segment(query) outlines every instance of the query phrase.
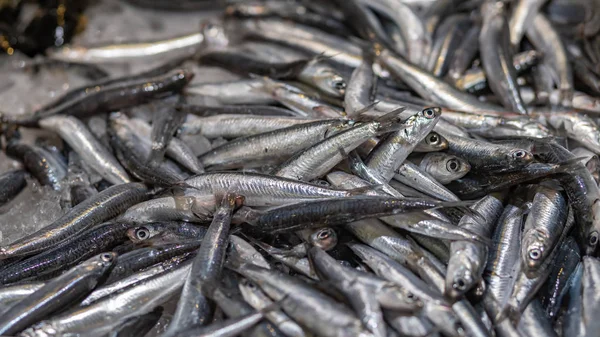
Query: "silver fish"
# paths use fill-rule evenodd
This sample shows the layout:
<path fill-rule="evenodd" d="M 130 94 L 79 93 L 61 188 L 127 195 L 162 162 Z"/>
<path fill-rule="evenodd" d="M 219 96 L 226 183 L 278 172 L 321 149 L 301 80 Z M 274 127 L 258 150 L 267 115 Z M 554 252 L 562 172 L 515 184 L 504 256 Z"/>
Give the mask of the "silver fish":
<path fill-rule="evenodd" d="M 442 184 L 447 184 L 464 176 L 470 171 L 470 164 L 462 158 L 444 153 L 439 153 L 433 152 L 425 155 L 419 162 L 419 167 L 433 177 L 437 181 Z"/>

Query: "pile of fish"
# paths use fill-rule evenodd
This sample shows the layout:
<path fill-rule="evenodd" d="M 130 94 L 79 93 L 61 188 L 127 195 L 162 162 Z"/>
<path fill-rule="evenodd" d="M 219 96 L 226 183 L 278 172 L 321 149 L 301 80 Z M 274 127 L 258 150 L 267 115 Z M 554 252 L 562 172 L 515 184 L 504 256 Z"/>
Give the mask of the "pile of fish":
<path fill-rule="evenodd" d="M 149 332 L 165 337 L 226 336 L 321 337 L 598 336 L 600 329 L 600 208 L 600 127 L 600 2 L 596 0 L 453 0 L 207 1 L 135 1 L 136 6 L 186 11 L 212 9 L 215 16 L 190 34 L 160 41 L 92 46 L 27 45 L 16 30 L 1 30 L 2 63 L 22 54 L 39 57 L 25 60 L 12 72 L 61 65 L 65 72 L 85 70 L 88 83 L 25 115 L 1 109 L 2 152 L 20 163 L 20 168 L 0 174 L 0 212 L 7 212 L 25 187 L 58 191 L 63 214 L 0 246 L 0 335 L 36 337 L 73 336 L 144 336 Z M 106 64 L 148 62 L 159 59 L 161 65 L 131 76 L 107 76 Z M 208 66 L 230 71 L 232 80 L 200 83 Z M 61 140 L 56 144 L 24 136 L 38 130 Z M 72 12 L 61 0 L 52 18 Z"/>

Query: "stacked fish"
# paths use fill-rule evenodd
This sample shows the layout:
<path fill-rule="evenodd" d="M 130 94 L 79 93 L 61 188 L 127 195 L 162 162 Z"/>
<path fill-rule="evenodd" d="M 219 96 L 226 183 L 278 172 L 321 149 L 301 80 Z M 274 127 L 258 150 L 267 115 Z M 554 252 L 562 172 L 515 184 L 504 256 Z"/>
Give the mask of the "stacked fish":
<path fill-rule="evenodd" d="M 389 0 L 270 1 L 228 4 L 221 21 L 204 23 L 200 32 L 159 42 L 51 49 L 41 67 L 57 62 L 93 71 L 94 79 L 28 115 L 2 114 L 4 153 L 22 163 L 22 169 L 0 175 L 0 204 L 5 210 L 28 183 L 60 191 L 64 214 L 0 247 L 0 336 L 145 336 L 164 315 L 169 318 L 160 336 L 415 337 L 434 336 L 598 336 L 600 331 L 600 262 L 597 258 L 600 232 L 600 129 L 595 121 L 600 109 L 600 4 L 596 1 L 531 0 L 499 1 L 415 1 Z M 133 76 L 106 78 L 103 63 L 144 62 L 158 56 L 168 62 Z M 59 135 L 65 145 L 58 149 L 28 142 L 21 134 L 34 128 Z M 210 83 L 194 82 L 204 74 L 197 65 L 219 67 L 240 76 L 239 80 Z"/>

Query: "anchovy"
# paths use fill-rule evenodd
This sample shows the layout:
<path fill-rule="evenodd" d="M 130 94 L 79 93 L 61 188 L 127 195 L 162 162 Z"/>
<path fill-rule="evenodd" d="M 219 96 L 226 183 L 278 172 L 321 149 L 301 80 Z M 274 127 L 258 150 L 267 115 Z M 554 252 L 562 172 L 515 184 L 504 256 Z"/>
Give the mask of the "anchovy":
<path fill-rule="evenodd" d="M 77 205 L 64 215 L 52 223 L 36 232 L 28 235 L 8 245 L 5 245 L 0 248 L 0 258 L 5 259 L 11 257 L 32 255 L 50 247 L 95 225 L 111 218 L 117 215 L 129 207 L 148 198 L 149 194 L 147 189 L 144 185 L 137 183 L 130 183 L 110 187 L 106 189 L 89 199 Z"/>
<path fill-rule="evenodd" d="M 522 38 L 532 25 L 539 12 L 541 7 L 548 1 L 546 0 L 519 0 L 516 5 L 509 20 L 510 34 L 510 42 L 513 47 L 517 47 L 521 41 Z"/>
<path fill-rule="evenodd" d="M 200 134 L 210 139 L 219 137 L 228 138 L 234 138 L 250 136 L 281 129 L 301 124 L 318 121 L 316 119 L 312 119 L 284 116 L 278 116 L 234 115 L 224 114 L 220 115 L 197 118 L 189 122 L 184 123 L 181 129 L 183 134 Z"/>
<path fill-rule="evenodd" d="M 394 76 L 405 82 L 420 95 L 426 99 L 436 104 L 452 109 L 471 112 L 492 111 L 502 111 L 501 108 L 491 104 L 481 102 L 471 95 L 464 93 L 421 69 L 399 58 L 394 56 L 389 51 L 385 50 L 378 55 L 376 60 Z"/>
<path fill-rule="evenodd" d="M 442 184 L 447 184 L 463 177 L 470 171 L 470 164 L 465 160 L 459 157 L 442 153 L 433 152 L 427 154 L 421 158 L 418 164 L 420 168 L 431 176 L 437 181 Z"/>
<path fill-rule="evenodd" d="M 279 164 L 296 153 L 317 143 L 326 138 L 335 130 L 344 128 L 347 122 L 340 120 L 326 120 L 297 125 L 273 131 L 246 137 L 241 137 L 215 148 L 200 156 L 199 160 L 203 166 L 212 169 L 223 169 L 246 168 L 271 164 Z"/>
<path fill-rule="evenodd" d="M 402 198 L 403 196 L 401 193 L 388 184 L 388 183 L 376 170 L 369 167 L 365 164 L 355 151 L 351 151 L 348 157 L 350 168 L 353 173 L 374 185 L 380 186 L 381 190 L 391 196 L 398 198 Z"/>
<path fill-rule="evenodd" d="M 130 179 L 126 172 L 116 159 L 102 144 L 98 142 L 83 123 L 75 117 L 58 115 L 46 118 L 40 121 L 40 127 L 59 133 L 62 138 L 78 153 L 83 160 L 105 179 L 114 184 L 129 183 Z"/>
<path fill-rule="evenodd" d="M 239 287 L 240 291 L 243 296 L 245 301 L 257 310 L 262 310 L 274 303 L 267 295 L 252 282 L 242 278 L 239 283 Z M 272 310 L 265 313 L 265 318 L 272 322 L 274 324 L 288 337 L 304 337 L 306 335 L 302 328 L 288 316 L 280 310 Z"/>
<path fill-rule="evenodd" d="M 401 213 L 428 209 L 446 205 L 455 205 L 455 203 L 448 203 L 419 199 L 406 200 L 389 197 L 358 196 L 358 197 L 311 201 L 283 206 L 262 212 L 250 210 L 242 216 L 247 230 L 273 234 L 285 232 L 318 226 L 333 226 L 363 219 L 394 215 Z"/>
<path fill-rule="evenodd" d="M 500 3 L 486 3 L 482 7 L 483 24 L 479 39 L 480 49 L 484 69 L 489 80 L 489 85 L 493 92 L 498 96 L 504 107 L 512 111 L 527 115 L 527 110 L 521 98 L 516 81 L 516 71 L 514 68 L 512 55 L 510 51 L 510 36 L 508 23 L 506 20 L 504 4 Z"/>
<path fill-rule="evenodd" d="M 478 41 L 481 28 L 481 24 L 475 23 L 466 33 L 458 48 L 454 53 L 450 62 L 447 76 L 456 83 L 465 73 L 469 67 L 479 51 L 479 46 Z"/>
<path fill-rule="evenodd" d="M 206 325 L 211 315 L 212 309 L 208 300 L 213 296 L 225 259 L 226 251 L 232 214 L 236 205 L 239 201 L 235 195 L 229 194 L 224 196 L 216 210 L 211 224 L 202 240 L 202 244 L 193 261 L 191 270 L 185 281 L 181 297 L 173 317 L 165 334 L 169 336 L 176 335 L 197 325 Z"/>
<path fill-rule="evenodd" d="M 189 240 L 177 243 L 169 244 L 156 245 L 152 247 L 146 247 L 134 250 L 121 255 L 119 260 L 110 273 L 104 284 L 110 284 L 128 277 L 139 271 L 140 271 L 157 263 L 161 263 L 175 257 L 194 252 L 200 245 L 201 239 L 193 241 Z"/>
<path fill-rule="evenodd" d="M 255 104 L 259 104 L 263 105 L 277 103 L 271 94 L 264 89 L 265 81 L 261 78 L 256 78 L 252 79 L 244 79 L 227 82 L 209 83 L 201 83 L 188 86 L 185 90 L 185 94 L 189 97 L 198 96 L 202 97 L 203 102 L 208 99 L 209 102 L 215 102 L 219 104 L 238 104 L 242 105 Z"/>
<path fill-rule="evenodd" d="M 0 320 L 0 333 L 7 335 L 12 335 L 17 333 L 50 315 L 64 308 L 64 306 L 72 303 L 93 290 L 100 281 L 104 274 L 111 268 L 117 257 L 115 253 L 103 253 L 85 261 L 53 280 L 47 283 L 42 287 L 22 301 L 18 303 L 5 312 Z"/>
<path fill-rule="evenodd" d="M 541 299 L 547 316 L 553 320 L 557 318 L 558 312 L 569 289 L 569 282 L 573 276 L 578 265 L 581 259 L 581 254 L 578 246 L 573 237 L 567 237 L 563 242 L 559 248 L 560 249 L 557 256 L 557 263 L 553 266 L 542 294 Z M 567 221 L 573 221 L 571 219 Z"/>
<path fill-rule="evenodd" d="M 12 283 L 33 277 L 39 279 L 41 275 L 46 275 L 53 272 L 67 269 L 88 258 L 103 251 L 107 251 L 126 240 L 127 225 L 121 224 L 107 224 L 84 232 L 76 237 L 34 256 L 3 268 L 0 283 L 5 284 Z"/>
<path fill-rule="evenodd" d="M 26 298 L 44 286 L 45 283 L 41 282 L 36 282 L 32 283 L 28 283 L 18 284 L 7 286 L 3 286 L 0 290 L 0 311 L 4 312 L 5 311 L 15 304 Z"/>
<path fill-rule="evenodd" d="M 393 179 L 405 184 L 438 200 L 447 201 L 459 201 L 461 200 L 433 177 L 419 167 L 409 162 L 405 162 L 396 170 Z"/>
<path fill-rule="evenodd" d="M 153 98 L 172 94 L 181 91 L 186 84 L 193 78 L 193 73 L 185 70 L 177 70 L 163 75 L 150 78 L 135 78 L 129 81 L 127 79 L 104 86 L 94 86 L 84 91 L 87 95 L 79 95 L 71 100 L 66 100 L 60 104 L 46 110 L 44 109 L 36 111 L 32 116 L 21 120 L 17 119 L 14 122 L 24 125 L 36 125 L 39 120 L 45 118 L 60 114 L 65 115 L 72 115 L 78 117 L 85 117 L 100 113 L 114 111 L 144 103 Z M 80 92 L 83 90 L 75 89 Z"/>
<path fill-rule="evenodd" d="M 297 253 L 294 249 L 288 250 L 281 249 L 273 247 L 265 243 L 257 241 L 253 239 L 252 242 L 266 252 L 271 257 L 275 260 L 283 264 L 296 272 L 313 279 L 318 279 L 313 267 L 307 257 L 306 259 L 306 248 L 304 244 L 300 244 L 301 254 Z"/>
<path fill-rule="evenodd" d="M 545 315 L 543 307 L 538 299 L 534 299 L 527 307 L 523 313 L 521 320 L 520 319 L 518 328 L 521 333 L 528 337 L 538 336 L 553 337 L 559 336 L 554 330 L 551 322 Z"/>
<path fill-rule="evenodd" d="M 120 324 L 114 331 L 110 333 L 110 337 L 123 337 L 127 336 L 132 337 L 142 337 L 149 333 L 152 329 L 158 322 L 162 316 L 163 312 L 163 307 L 156 307 L 152 312 L 135 317 L 133 317 Z"/>
<path fill-rule="evenodd" d="M 0 206 L 3 206 L 11 200 L 23 190 L 26 185 L 25 175 L 25 171 L 21 170 L 16 170 L 14 171 L 10 171 L 0 175 Z"/>
<path fill-rule="evenodd" d="M 249 243 L 244 240 L 238 236 L 234 235 L 230 235 L 230 243 L 228 249 L 228 254 L 227 258 L 226 265 L 231 266 L 239 266 L 245 263 L 253 264 L 266 269 L 271 269 L 270 265 L 262 255 Z"/>
<path fill-rule="evenodd" d="M 147 159 L 148 163 L 158 163 L 162 160 L 167 149 L 173 139 L 174 135 L 186 118 L 186 113 L 177 109 L 173 109 L 168 103 L 163 105 L 159 105 L 159 108 L 155 111 L 153 120 L 151 136 L 152 144 L 152 149 L 151 153 Z"/>
<path fill-rule="evenodd" d="M 134 286 L 139 284 L 143 281 L 157 275 L 165 273 L 179 265 L 183 259 L 179 256 L 148 268 L 142 271 L 133 274 L 111 283 L 103 285 L 97 288 L 81 301 L 80 306 L 87 306 L 99 300 L 116 293 L 130 286 Z"/>
<path fill-rule="evenodd" d="M 198 222 L 202 223 L 210 221 L 212 212 L 215 204 L 212 196 L 203 197 L 189 196 L 169 196 L 167 197 L 157 198 L 136 204 L 127 209 L 123 214 L 118 217 L 119 221 L 130 223 L 138 223 L 142 224 L 148 222 L 175 221 Z"/>
<path fill-rule="evenodd" d="M 246 331 L 261 321 L 264 317 L 264 313 L 262 310 L 257 312 L 226 320 L 203 327 L 198 327 L 184 330 L 176 334 L 177 337 L 233 337 L 238 335 L 242 332 Z M 268 308 L 264 310 L 268 312 Z"/>
<path fill-rule="evenodd" d="M 32 337 L 39 336 L 60 336 L 70 334 L 88 334 L 101 335 L 109 332 L 130 318 L 145 314 L 152 311 L 156 306 L 160 305 L 166 301 L 179 290 L 184 282 L 185 276 L 191 268 L 191 264 L 187 263 L 173 270 L 148 279 L 134 287 L 127 288 L 120 292 L 82 308 L 76 308 L 46 320 L 22 332 L 22 336 Z"/>
<path fill-rule="evenodd" d="M 488 248 L 485 244 L 463 241 L 456 241 L 451 243 L 450 258 L 448 265 L 448 270 L 446 277 L 445 294 L 451 298 L 456 299 L 461 297 L 469 290 L 473 288 L 481 279 L 488 257 Z M 458 225 L 461 228 L 466 229 L 484 238 L 491 238 L 494 227 L 503 210 L 502 203 L 503 196 L 499 195 L 490 195 L 483 198 L 473 205 L 472 209 L 481 215 L 482 219 L 477 219 L 470 215 L 466 215 L 462 217 Z"/>
<path fill-rule="evenodd" d="M 364 329 L 359 319 L 345 306 L 333 300 L 301 281 L 278 272 L 249 265 L 244 265 L 237 271 L 257 284 L 275 301 L 280 301 L 280 305 L 283 311 L 304 327 L 318 335 L 326 337 L 357 336 L 362 337 L 373 336 Z"/>
<path fill-rule="evenodd" d="M 296 115 L 294 112 L 285 108 L 265 105 L 235 105 L 213 106 L 190 104 L 181 103 L 177 105 L 177 108 L 189 114 L 193 114 L 199 117 L 204 117 L 222 115 L 234 115 L 239 114 L 246 115 L 250 115 L 291 117 Z"/>
<path fill-rule="evenodd" d="M 75 206 L 80 203 L 98 193 L 97 189 L 91 184 L 89 175 L 83 167 L 82 162 L 78 154 L 70 151 L 68 161 L 68 173 L 67 180 L 70 188 L 69 199 L 71 207 Z"/>
<path fill-rule="evenodd" d="M 492 238 L 492 246 L 489 253 L 485 271 L 484 278 L 488 287 L 487 291 L 502 308 L 507 301 L 514 283 L 514 277 L 519 267 L 519 255 L 522 235 L 521 230 L 523 223 L 523 210 L 518 206 L 508 204 L 500 217 Z"/>
<path fill-rule="evenodd" d="M 53 154 L 42 148 L 34 145 L 29 145 L 12 141 L 6 145 L 6 154 L 22 161 L 26 169 L 43 185 L 49 185 L 55 190 L 60 190 L 63 185 L 63 180 L 67 175 L 67 168 L 65 164 L 52 155 Z M 14 182 L 18 182 L 18 176 L 16 178 Z M 10 185 L 2 185 L 8 187 Z"/>
<path fill-rule="evenodd" d="M 522 237 L 521 260 L 524 271 L 529 273 L 537 271 L 550 254 L 560 237 L 566 223 L 568 206 L 566 201 L 559 191 L 551 189 L 540 188 L 535 195 L 527 219 L 524 224 Z"/>
<path fill-rule="evenodd" d="M 440 117 L 441 113 L 441 108 L 427 108 L 410 117 L 408 120 L 404 121 L 402 129 L 390 134 L 383 138 L 371 152 L 366 161 L 367 165 L 381 175 L 387 181 L 391 180 L 395 172 L 412 151 L 416 145 L 426 137 L 436 124 Z"/>
<path fill-rule="evenodd" d="M 377 86 L 377 78 L 373 70 L 373 60 L 363 59 L 362 64 L 353 71 L 344 95 L 344 106 L 346 114 L 350 117 L 354 117 L 364 109 L 371 105 L 373 100 L 374 92 Z"/>

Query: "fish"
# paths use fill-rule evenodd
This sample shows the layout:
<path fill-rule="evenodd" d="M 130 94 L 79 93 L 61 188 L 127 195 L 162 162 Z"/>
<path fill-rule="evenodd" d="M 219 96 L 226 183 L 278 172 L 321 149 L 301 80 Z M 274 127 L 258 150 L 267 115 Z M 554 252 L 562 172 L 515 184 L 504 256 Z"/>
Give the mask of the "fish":
<path fill-rule="evenodd" d="M 421 169 L 433 177 L 438 182 L 444 185 L 463 177 L 469 172 L 471 168 L 469 163 L 465 160 L 459 157 L 442 153 L 432 152 L 434 153 L 428 153 L 422 158 L 418 164 Z"/>
<path fill-rule="evenodd" d="M 58 116 L 48 117 L 40 120 L 40 126 L 45 129 L 59 133 L 62 138 L 76 151 L 83 160 L 99 174 L 108 181 L 114 184 L 119 184 L 131 182 L 129 175 L 112 154 L 102 144 L 97 141 L 86 126 L 77 118 L 69 116 L 56 115 Z"/>
<path fill-rule="evenodd" d="M 63 306 L 75 302 L 80 298 L 93 290 L 104 275 L 110 269 L 117 258 L 116 253 L 102 253 L 85 261 L 53 280 L 49 282 L 23 300 L 13 306 L 5 312 L 0 323 L 0 330 L 2 334 L 8 334 L 12 335 L 19 332 L 60 310 L 64 308 Z"/>
<path fill-rule="evenodd" d="M 64 180 L 67 175 L 67 169 L 66 165 L 44 148 L 33 145 L 26 144 L 15 141 L 10 141 L 6 147 L 6 154 L 23 162 L 24 165 L 28 172 L 36 178 L 40 184 L 49 186 L 55 190 L 61 190 L 64 185 Z M 18 180 L 18 175 L 14 177 L 16 183 Z M 4 185 L 8 189 L 11 185 Z"/>
<path fill-rule="evenodd" d="M 9 202 L 25 188 L 26 184 L 26 172 L 23 170 L 16 170 L 12 171 L 9 171 L 1 175 L 0 176 L 0 186 L 2 186 L 0 189 L 0 206 L 2 206 Z"/>

